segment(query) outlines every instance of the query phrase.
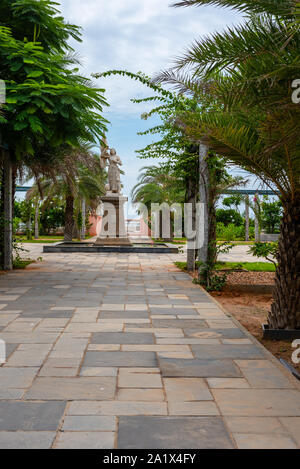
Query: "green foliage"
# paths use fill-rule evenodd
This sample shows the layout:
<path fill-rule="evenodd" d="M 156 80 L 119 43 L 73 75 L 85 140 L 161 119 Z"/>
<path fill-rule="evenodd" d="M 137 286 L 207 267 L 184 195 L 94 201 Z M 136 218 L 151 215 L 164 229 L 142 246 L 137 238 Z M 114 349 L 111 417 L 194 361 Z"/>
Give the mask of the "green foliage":
<path fill-rule="evenodd" d="M 261 204 L 261 209 L 262 213 L 261 215 L 262 221 L 262 225 L 263 229 L 266 229 L 267 233 L 280 233 L 280 225 L 283 213 L 283 209 L 281 201 L 269 202 L 267 198 L 265 198 Z"/>
<path fill-rule="evenodd" d="M 243 202 L 244 198 L 244 196 L 240 194 L 236 195 L 234 195 L 227 197 L 224 198 L 222 202 L 223 205 L 229 208 L 230 208 L 233 206 L 235 207 L 236 211 L 238 211 L 239 205 Z"/>
<path fill-rule="evenodd" d="M 257 262 L 221 262 L 216 262 L 214 267 L 216 271 L 221 271 L 226 270 L 230 271 L 243 270 L 251 272 L 275 272 L 276 267 L 273 263 Z M 180 269 L 186 271 L 187 269 L 187 262 L 175 262 L 175 265 Z M 196 262 L 197 269 L 200 265 L 200 262 Z"/>
<path fill-rule="evenodd" d="M 62 202 L 61 202 L 58 197 L 41 206 L 40 211 L 40 230 L 41 234 L 48 234 L 52 231 L 54 231 L 58 228 L 64 226 L 64 206 Z"/>
<path fill-rule="evenodd" d="M 0 9 L 0 26 L 12 28 L 14 36 L 18 41 L 35 42 L 41 42 L 46 51 L 52 51 L 63 52 L 66 50 L 72 50 L 68 42 L 70 38 L 80 41 L 80 27 L 66 23 L 64 19 L 60 14 L 56 7 L 59 3 L 48 0 L 13 0 L 1 0 Z"/>
<path fill-rule="evenodd" d="M 103 95 L 103 90 L 95 88 L 90 80 L 78 75 L 78 69 L 73 67 L 79 65 L 75 57 L 67 53 L 70 49 L 67 42 L 70 37 L 79 39 L 79 28 L 66 24 L 63 18 L 57 15 L 56 3 L 46 0 L 39 1 L 31 0 L 19 0 L 12 2 L 4 0 L 0 7 L 4 12 L 0 21 L 0 76 L 6 82 L 7 99 L 3 109 L 4 113 L 0 123 L 0 130 L 11 157 L 38 171 L 44 166 L 49 166 L 55 160 L 52 148 L 62 146 L 77 146 L 83 141 L 90 141 L 96 143 L 103 137 L 106 122 L 101 115 L 103 106 L 107 105 Z"/>
<path fill-rule="evenodd" d="M 216 212 L 216 218 L 217 222 L 222 223 L 226 226 L 230 224 L 234 224 L 236 226 L 240 226 L 245 223 L 243 218 L 236 210 L 232 209 L 217 209 Z"/>
<path fill-rule="evenodd" d="M 230 224 L 226 226 L 223 223 L 219 222 L 217 224 L 217 229 L 216 231 L 218 240 L 233 241 L 237 241 L 244 240 L 245 238 L 245 226 L 243 225 L 237 226 L 233 224 Z M 252 241 L 255 237 L 255 232 L 254 227 L 250 226 L 249 229 L 249 237 Z"/>
<path fill-rule="evenodd" d="M 258 257 L 262 257 L 268 260 L 274 264 L 275 266 L 277 265 L 276 261 L 278 249 L 278 243 L 256 243 L 252 246 L 251 246 L 248 252 L 252 254 L 253 256 Z"/>
<path fill-rule="evenodd" d="M 235 262 L 217 262 L 215 266 L 216 270 L 220 270 L 221 271 L 225 269 L 226 270 L 245 270 L 251 272 L 275 272 L 276 267 L 273 263 L 257 262 L 239 262 L 241 263 Z"/>
<path fill-rule="evenodd" d="M 208 284 L 206 281 L 202 281 L 198 279 L 193 279 L 193 283 L 196 284 L 200 284 L 200 285 L 205 287 L 205 289 L 209 292 L 218 291 L 222 291 L 226 284 L 227 279 L 227 275 L 225 274 L 221 274 L 223 275 L 211 275 Z"/>
<path fill-rule="evenodd" d="M 221 291 L 225 285 L 226 281 L 226 274 L 220 275 L 215 275 L 215 264 L 217 259 L 220 254 L 227 254 L 234 246 L 227 242 L 225 242 L 217 246 L 214 241 L 210 241 L 209 246 L 209 250 L 210 254 L 206 263 L 199 263 L 199 276 L 197 281 L 208 291 Z"/>
<path fill-rule="evenodd" d="M 20 222 L 25 223 L 30 219 L 33 219 L 34 215 L 34 210 L 31 203 L 28 202 L 30 201 L 24 200 L 22 201 L 15 201 L 14 204 L 14 212 L 15 218 L 20 220 Z"/>

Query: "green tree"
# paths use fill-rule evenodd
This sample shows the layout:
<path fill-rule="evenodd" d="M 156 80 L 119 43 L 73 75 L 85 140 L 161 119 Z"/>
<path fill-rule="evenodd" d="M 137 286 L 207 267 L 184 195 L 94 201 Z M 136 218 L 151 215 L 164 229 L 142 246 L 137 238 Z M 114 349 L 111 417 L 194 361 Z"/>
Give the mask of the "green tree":
<path fill-rule="evenodd" d="M 265 199 L 261 202 L 262 218 L 262 225 L 264 229 L 266 229 L 267 233 L 278 233 L 280 230 L 280 225 L 282 217 L 282 205 L 280 201 L 269 202 L 267 198 L 263 198 Z"/>
<path fill-rule="evenodd" d="M 217 209 L 216 212 L 216 216 L 217 222 L 223 223 L 226 227 L 230 224 L 234 224 L 236 226 L 241 226 L 244 222 L 242 216 L 233 209 Z"/>
<path fill-rule="evenodd" d="M 67 151 L 67 153 L 56 166 L 57 175 L 52 173 L 52 177 L 44 178 L 37 181 L 27 195 L 29 200 L 33 198 L 40 192 L 43 198 L 45 206 L 49 207 L 51 201 L 59 199 L 64 203 L 64 225 L 65 229 L 64 238 L 65 241 L 72 241 L 74 234 L 75 228 L 80 229 L 81 211 L 81 207 L 80 203 L 83 198 L 86 201 L 87 207 L 92 210 L 96 209 L 100 202 L 100 196 L 104 194 L 105 179 L 105 175 L 100 167 L 100 160 L 98 156 L 91 154 L 84 148 L 80 150 Z"/>
<path fill-rule="evenodd" d="M 196 138 L 205 140 L 212 149 L 225 156 L 230 161 L 256 175 L 266 183 L 270 188 L 279 192 L 284 211 L 281 226 L 281 234 L 277 256 L 278 260 L 274 293 L 274 300 L 268 320 L 270 328 L 291 329 L 300 327 L 300 147 L 300 106 L 293 103 L 291 98 L 292 92 L 291 83 L 299 74 L 299 56 L 300 36 L 299 29 L 290 34 L 292 25 L 297 18 L 294 14 L 295 2 L 284 0 L 257 1 L 227 0 L 197 0 L 179 2 L 177 6 L 198 5 L 218 5 L 231 7 L 251 13 L 265 13 L 260 16 L 251 16 L 242 25 L 197 41 L 176 64 L 176 70 L 191 69 L 193 74 L 192 82 L 185 82 L 185 87 L 199 87 L 199 83 L 210 83 L 207 91 L 211 98 L 220 102 L 220 111 L 216 113 L 209 113 L 187 116 L 186 123 L 190 135 Z"/>
<path fill-rule="evenodd" d="M 53 151 L 55 147 L 78 147 L 82 141 L 98 142 L 102 138 L 106 122 L 102 117 L 102 107 L 107 104 L 103 96 L 103 90 L 96 89 L 90 81 L 78 74 L 76 58 L 69 54 L 71 48 L 66 44 L 70 36 L 79 40 L 79 29 L 75 26 L 69 25 L 58 15 L 54 7 L 55 3 L 48 1 L 20 0 L 12 3 L 7 1 L 0 4 L 5 10 L 5 14 L 0 21 L 6 26 L 0 26 L 0 77 L 6 81 L 7 98 L 0 121 L 0 144 L 3 148 L 2 155 L 3 165 L 7 189 L 6 193 L 11 193 L 9 187 L 12 183 L 12 165 L 29 167 L 37 175 L 44 172 L 45 167 L 54 166 L 58 152 Z M 6 249 L 1 251 L 5 253 L 6 267 L 11 268 L 11 213 L 6 213 L 4 225 Z M 3 206 L 9 208 L 10 202 Z"/>

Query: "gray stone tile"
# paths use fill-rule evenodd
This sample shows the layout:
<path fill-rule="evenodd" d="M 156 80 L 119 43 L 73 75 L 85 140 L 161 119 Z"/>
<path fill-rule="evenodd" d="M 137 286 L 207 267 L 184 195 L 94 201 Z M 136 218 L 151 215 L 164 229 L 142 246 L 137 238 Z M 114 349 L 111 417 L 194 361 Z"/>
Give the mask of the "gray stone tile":
<path fill-rule="evenodd" d="M 62 429 L 65 431 L 84 431 L 82 432 L 89 431 L 115 431 L 116 427 L 116 416 L 66 416 Z"/>
<path fill-rule="evenodd" d="M 204 337 L 208 333 L 217 337 L 222 338 L 232 339 L 237 338 L 246 338 L 246 335 L 238 328 L 232 328 L 221 329 L 209 328 L 209 330 L 205 329 L 202 331 L 197 330 L 188 328 L 190 329 L 184 329 L 184 332 L 187 336 L 192 337 Z"/>
<path fill-rule="evenodd" d="M 287 377 L 283 375 L 281 371 L 274 365 L 270 362 L 266 360 L 237 360 L 236 363 L 241 368 L 242 372 L 252 387 L 257 388 L 271 389 L 278 388 L 292 388 L 294 387 L 291 382 Z"/>
<path fill-rule="evenodd" d="M 18 348 L 19 344 L 7 343 L 6 341 L 6 358 L 7 358 Z"/>
<path fill-rule="evenodd" d="M 154 344 L 154 339 L 152 334 L 146 333 L 138 333 L 123 332 L 119 333 L 94 333 L 92 337 L 91 343 L 96 344 Z"/>
<path fill-rule="evenodd" d="M 296 390 L 280 389 L 222 389 L 212 389 L 211 391 L 223 415 L 228 416 L 279 416 L 300 416 L 300 392 Z"/>
<path fill-rule="evenodd" d="M 107 366 L 110 367 L 156 367 L 157 363 L 156 354 L 153 352 L 138 352 L 140 353 L 132 352 L 87 352 L 83 365 L 85 367 L 94 367 L 98 366 L 103 367 Z"/>
<path fill-rule="evenodd" d="M 168 359 L 160 358 L 159 362 L 163 377 L 223 377 L 227 378 L 242 377 L 240 370 L 237 367 L 231 360 L 205 360 L 193 359 Z"/>
<path fill-rule="evenodd" d="M 131 311 L 125 310 L 127 311 L 101 311 L 100 315 L 100 319 L 120 319 L 124 318 L 131 319 L 135 318 L 148 319 L 149 315 L 147 311 Z"/>
<path fill-rule="evenodd" d="M 56 434 L 55 432 L 39 431 L 14 432 L 8 432 L 0 431 L 0 449 L 50 449 L 55 438 Z"/>
<path fill-rule="evenodd" d="M 198 345 L 191 345 L 192 350 L 196 358 L 203 359 L 210 359 L 214 360 L 219 359 L 240 359 L 244 358 L 249 359 L 253 359 L 263 357 L 262 353 L 260 351 L 256 346 L 252 345 Z"/>
<path fill-rule="evenodd" d="M 233 434 L 234 437 L 237 443 L 238 449 L 242 449 L 246 450 L 253 449 L 274 449 L 278 450 L 283 449 L 298 449 L 295 443 L 290 437 L 283 435 L 277 435 L 255 434 L 257 435 L 249 434 Z"/>
<path fill-rule="evenodd" d="M 166 319 L 168 320 L 155 319 L 152 321 L 153 325 L 153 327 L 160 328 L 172 328 L 172 327 L 181 329 L 192 328 L 195 330 L 206 328 L 208 327 L 205 322 L 206 321 L 199 319 L 195 320 L 187 319 L 182 320 L 176 319 Z M 173 314 L 179 314 L 174 310 L 173 310 Z M 164 314 L 163 311 L 162 314 Z"/>
<path fill-rule="evenodd" d="M 30 400 L 98 400 L 112 399 L 114 397 L 116 385 L 116 378 L 112 377 L 83 377 L 67 378 L 63 377 L 59 378 L 53 377 L 41 377 L 36 379 L 33 385 L 26 394 L 25 399 Z"/>
<path fill-rule="evenodd" d="M 119 422 L 118 449 L 163 449 L 168 448 L 173 449 L 189 449 L 230 449 L 235 448 L 220 417 L 164 417 L 140 416 L 132 417 L 128 417 L 120 417 Z"/>
<path fill-rule="evenodd" d="M 51 310 L 47 311 L 40 310 L 42 311 L 29 311 L 22 313 L 20 317 L 29 318 L 70 318 L 73 316 L 73 312 L 69 310 L 67 311 L 55 311 Z"/>
<path fill-rule="evenodd" d="M 57 430 L 60 420 L 63 415 L 66 404 L 65 402 L 24 402 L 0 401 L 0 432 L 5 431 L 55 431 Z"/>
<path fill-rule="evenodd" d="M 56 449 L 114 449 L 114 444 L 115 434 L 112 432 L 64 432 L 60 433 L 54 447 Z"/>

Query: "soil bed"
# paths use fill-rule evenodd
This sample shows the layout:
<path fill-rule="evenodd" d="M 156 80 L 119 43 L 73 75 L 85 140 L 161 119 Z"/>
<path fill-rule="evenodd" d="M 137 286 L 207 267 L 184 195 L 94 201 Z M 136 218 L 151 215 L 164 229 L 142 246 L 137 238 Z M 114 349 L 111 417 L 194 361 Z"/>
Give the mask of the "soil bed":
<path fill-rule="evenodd" d="M 282 358 L 294 367 L 300 373 L 300 364 L 293 364 L 291 357 L 295 349 L 291 347 L 291 342 L 266 340 L 262 340 L 262 323 L 267 323 L 267 317 L 272 301 L 272 297 L 271 290 L 274 283 L 275 274 L 271 272 L 234 272 L 228 275 L 227 284 L 222 292 L 215 292 L 211 293 L 229 313 L 233 315 L 242 325 L 278 359 Z M 251 291 L 254 286 L 265 286 L 270 292 L 265 293 L 261 291 Z M 249 292 L 244 288 L 249 285 Z"/>
<path fill-rule="evenodd" d="M 210 292 L 211 295 L 234 317 L 268 350 L 278 359 L 282 358 L 295 368 L 300 374 L 300 364 L 294 364 L 291 357 L 295 350 L 291 345 L 291 341 L 280 341 L 266 340 L 262 339 L 262 323 L 267 323 L 267 317 L 272 301 L 272 290 L 274 283 L 275 273 L 271 272 L 233 272 L 228 274 L 226 286 L 222 292 Z M 191 276 L 197 279 L 197 272 L 193 272 Z"/>

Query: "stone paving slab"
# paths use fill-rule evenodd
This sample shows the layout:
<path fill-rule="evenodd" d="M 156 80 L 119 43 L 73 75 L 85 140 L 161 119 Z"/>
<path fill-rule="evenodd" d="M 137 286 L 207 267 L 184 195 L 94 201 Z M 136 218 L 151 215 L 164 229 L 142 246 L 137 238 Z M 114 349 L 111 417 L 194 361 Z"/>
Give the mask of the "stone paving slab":
<path fill-rule="evenodd" d="M 62 417 L 67 403 L 63 401 L 57 402 L 38 402 L 34 403 L 32 402 L 10 401 L 0 401 L 0 431 L 56 431 L 59 425 L 60 420 Z"/>
<path fill-rule="evenodd" d="M 127 333 L 122 332 L 120 333 L 94 333 L 92 339 L 92 344 L 154 344 L 154 340 L 153 335 L 142 333 L 131 333 L 127 332 Z"/>
<path fill-rule="evenodd" d="M 35 264 L 30 270 L 11 272 L 0 277 L 0 338 L 6 342 L 7 360 L 0 368 L 0 448 L 80 448 L 84 449 L 177 448 L 300 448 L 300 393 L 296 382 L 234 321 L 198 285 L 193 285 L 189 276 L 177 270 L 172 262 L 181 256 L 137 254 L 77 254 L 44 254 L 44 262 Z M 32 254 L 37 256 L 41 245 L 33 245 Z"/>
<path fill-rule="evenodd" d="M 234 447 L 229 435 L 223 423 L 221 418 L 217 417 L 206 418 L 202 417 L 197 418 L 193 417 L 169 417 L 165 418 L 157 417 L 144 417 L 146 416 L 130 417 L 121 417 L 119 420 L 119 425 L 118 448 L 123 449 L 165 449 L 163 448 L 174 449 L 179 448 L 184 449 L 188 448 L 195 449 L 229 449 Z"/>
<path fill-rule="evenodd" d="M 240 371 L 232 360 L 219 360 L 205 359 L 201 360 L 197 359 L 165 359 L 161 358 L 159 363 L 163 377 L 224 377 L 228 378 L 241 377 L 242 375 Z"/>
<path fill-rule="evenodd" d="M 114 447 L 115 434 L 112 432 L 68 432 L 64 432 L 59 434 L 54 446 L 55 449 L 113 449 Z"/>
<path fill-rule="evenodd" d="M 195 356 L 200 359 L 210 359 L 214 360 L 219 359 L 234 359 L 247 358 L 247 359 L 264 358 L 261 352 L 255 345 L 246 345 L 242 346 L 238 345 L 192 345 L 191 348 Z"/>
<path fill-rule="evenodd" d="M 31 449 L 50 449 L 56 436 L 56 432 L 38 431 L 26 431 L 18 432 L 14 431 L 8 432 L 0 431 L 0 449 L 22 449 L 26 450 Z"/>
<path fill-rule="evenodd" d="M 92 352 L 88 351 L 86 355 L 83 366 L 88 367 L 93 367 L 97 366 L 104 367 L 106 366 L 111 367 L 126 367 L 139 366 L 146 367 L 144 366 L 154 367 L 157 365 L 157 361 L 156 356 L 154 352 L 139 352 L 138 354 L 134 352 Z"/>
<path fill-rule="evenodd" d="M 80 400 L 97 400 L 112 399 L 115 393 L 116 381 L 114 377 L 88 377 L 72 378 L 38 377 L 35 381 L 31 388 L 26 394 L 25 398 L 28 400 Z"/>

